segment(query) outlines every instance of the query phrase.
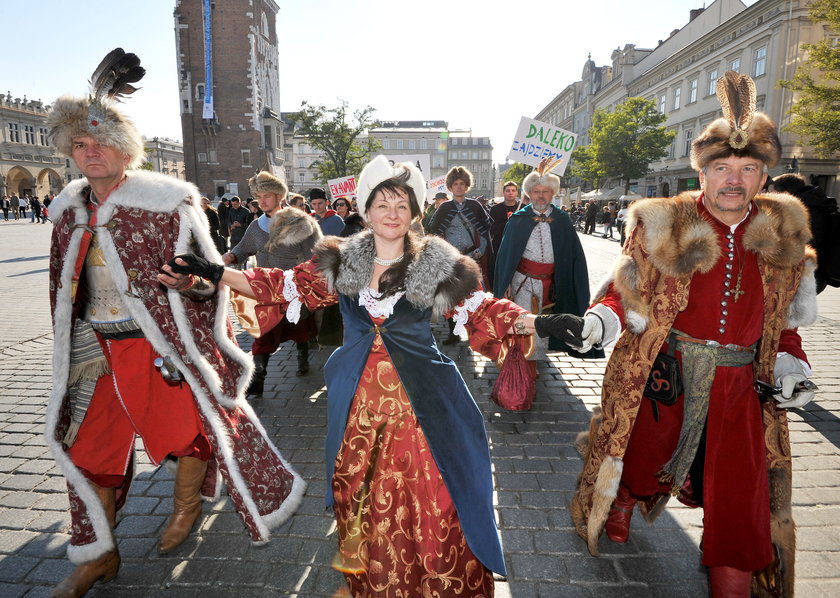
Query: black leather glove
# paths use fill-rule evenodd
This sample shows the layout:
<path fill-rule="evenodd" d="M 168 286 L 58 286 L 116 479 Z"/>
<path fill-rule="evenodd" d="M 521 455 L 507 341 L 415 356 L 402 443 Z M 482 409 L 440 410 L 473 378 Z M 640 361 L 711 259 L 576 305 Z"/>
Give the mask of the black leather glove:
<path fill-rule="evenodd" d="M 535 329 L 538 336 L 543 337 L 550 336 L 556 338 L 573 347 L 580 347 L 583 343 L 582 336 L 584 321 L 582 317 L 571 314 L 553 314 L 551 315 L 540 315 L 535 318 Z"/>
<path fill-rule="evenodd" d="M 204 258 L 193 254 L 182 254 L 174 257 L 168 264 L 176 274 L 191 274 L 199 276 L 208 280 L 215 285 L 219 283 L 224 272 L 224 266 L 210 262 Z M 182 260 L 186 265 L 175 263 L 178 259 Z"/>

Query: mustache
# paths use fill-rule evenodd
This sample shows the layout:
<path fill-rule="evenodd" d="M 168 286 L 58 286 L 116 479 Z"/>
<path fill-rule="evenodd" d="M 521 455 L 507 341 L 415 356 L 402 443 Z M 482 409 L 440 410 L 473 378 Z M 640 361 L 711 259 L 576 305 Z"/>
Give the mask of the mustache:
<path fill-rule="evenodd" d="M 739 192 L 737 193 L 746 194 L 746 189 L 742 187 L 738 186 L 732 187 L 726 187 L 719 190 L 717 194 L 720 195 L 726 193 Z"/>

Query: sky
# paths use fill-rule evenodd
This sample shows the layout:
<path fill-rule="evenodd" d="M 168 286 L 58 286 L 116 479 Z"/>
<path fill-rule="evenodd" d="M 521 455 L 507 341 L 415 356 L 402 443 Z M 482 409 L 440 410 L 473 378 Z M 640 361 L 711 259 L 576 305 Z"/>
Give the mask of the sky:
<path fill-rule="evenodd" d="M 297 111 L 303 101 L 333 107 L 344 99 L 352 108 L 375 107 L 375 117 L 384 120 L 446 120 L 451 128 L 470 129 L 474 136 L 490 136 L 496 162 L 504 162 L 521 116 L 532 117 L 569 84 L 579 79 L 589 53 L 598 66 L 611 64 L 611 52 L 629 43 L 647 49 L 688 23 L 689 10 L 705 6 L 703 0 L 583 0 L 517 0 L 511 3 L 494 0 L 426 0 L 421 3 L 378 0 L 276 0 L 280 8 L 277 18 L 279 51 L 280 111 Z M 125 109 L 144 135 L 182 139 L 178 97 L 173 10 L 175 0 L 0 0 L 0 18 L 6 33 L 0 37 L 0 92 L 50 103 L 61 94 L 85 95 L 91 72 L 108 51 L 119 46 L 138 55 L 147 71 L 139 92 L 127 100 Z M 744 0 L 747 7 L 758 0 Z"/>

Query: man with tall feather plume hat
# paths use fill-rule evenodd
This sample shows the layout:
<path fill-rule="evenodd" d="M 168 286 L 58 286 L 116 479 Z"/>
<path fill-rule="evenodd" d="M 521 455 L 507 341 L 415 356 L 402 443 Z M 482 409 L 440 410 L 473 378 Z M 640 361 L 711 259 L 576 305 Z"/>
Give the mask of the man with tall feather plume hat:
<path fill-rule="evenodd" d="M 598 555 L 598 540 L 604 530 L 613 542 L 626 542 L 630 532 L 630 518 L 637 503 L 643 516 L 652 522 L 672 495 L 688 506 L 703 508 L 702 564 L 708 568 L 710 596 L 793 596 L 795 537 L 791 508 L 791 459 L 786 409 L 801 407 L 814 397 L 811 372 L 796 328 L 816 320 L 814 262 L 807 216 L 799 200 L 784 194 L 760 194 L 769 169 L 777 164 L 782 150 L 773 121 L 755 109 L 755 87 L 750 77 L 729 71 L 716 83 L 724 117 L 713 121 L 692 144 L 691 162 L 699 172 L 702 192 L 635 202 L 627 217 L 628 238 L 614 269 L 595 294 L 595 302 L 573 326 L 579 348 L 616 343 L 604 376 L 601 407 L 595 410 L 589 430 L 577 439 L 585 462 L 570 509 L 576 527 L 592 555 Z"/>
<path fill-rule="evenodd" d="M 134 442 L 139 435 L 152 463 L 175 462 L 174 511 L 159 541 L 158 552 L 168 553 L 186 539 L 201 512 L 202 497 L 218 499 L 222 483 L 227 485 L 234 505 L 254 542 L 267 542 L 270 530 L 292 516 L 306 487 L 277 451 L 244 396 L 254 364 L 237 346 L 227 316 L 228 293 L 195 276 L 177 282 L 160 268 L 177 254 L 192 250 L 219 264 L 222 260 L 211 238 L 196 186 L 161 174 L 134 170 L 144 159 L 143 141 L 133 124 L 116 108 L 120 97 L 134 92 L 145 71 L 138 57 L 119 48 L 108 54 L 92 75 L 90 96 L 58 98 L 47 120 L 56 148 L 74 160 L 86 178 L 71 182 L 49 207 L 54 224 L 50 265 L 50 293 L 54 323 L 53 387 L 46 415 L 46 440 L 68 482 L 72 526 L 68 556 L 78 566 L 52 593 L 57 597 L 83 596 L 94 582 L 113 579 L 121 563 L 113 532 L 117 514 L 125 502 L 134 471 Z"/>

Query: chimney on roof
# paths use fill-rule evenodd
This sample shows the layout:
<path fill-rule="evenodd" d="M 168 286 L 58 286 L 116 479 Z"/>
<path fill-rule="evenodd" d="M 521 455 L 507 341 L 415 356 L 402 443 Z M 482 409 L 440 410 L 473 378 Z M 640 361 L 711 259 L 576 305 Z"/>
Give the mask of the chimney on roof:
<path fill-rule="evenodd" d="M 690 11 L 690 15 L 689 22 L 693 21 L 694 19 L 704 12 L 705 8 L 699 8 L 697 9 L 693 9 Z"/>

